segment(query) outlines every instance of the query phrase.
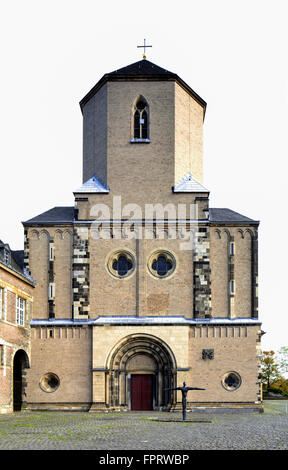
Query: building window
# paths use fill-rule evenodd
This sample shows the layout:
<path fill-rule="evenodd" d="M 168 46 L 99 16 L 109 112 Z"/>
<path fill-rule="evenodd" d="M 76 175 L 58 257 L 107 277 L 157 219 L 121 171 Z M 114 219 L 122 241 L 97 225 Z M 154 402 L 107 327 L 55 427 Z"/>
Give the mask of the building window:
<path fill-rule="evenodd" d="M 235 293 L 235 282 L 236 281 L 232 280 L 230 282 L 230 293 L 233 294 Z"/>
<path fill-rule="evenodd" d="M 42 377 L 39 384 L 41 389 L 45 392 L 49 393 L 54 392 L 59 388 L 60 384 L 60 380 L 58 376 L 56 374 L 49 372 Z"/>
<path fill-rule="evenodd" d="M 11 263 L 11 256 L 10 252 L 6 249 L 4 251 L 4 263 L 10 265 Z"/>
<path fill-rule="evenodd" d="M 54 261 L 54 245 L 55 244 L 51 243 L 49 245 L 49 261 Z"/>
<path fill-rule="evenodd" d="M 0 288 L 0 318 L 1 320 L 4 310 L 4 289 L 2 288 Z"/>
<path fill-rule="evenodd" d="M 205 360 L 213 360 L 214 358 L 214 349 L 203 349 L 202 352 L 202 359 Z"/>
<path fill-rule="evenodd" d="M 229 372 L 225 374 L 222 380 L 222 384 L 224 388 L 228 391 L 234 391 L 238 389 L 241 385 L 241 379 L 240 375 L 236 372 Z"/>
<path fill-rule="evenodd" d="M 1 345 L 0 343 L 0 365 L 3 366 L 4 364 L 4 345 Z"/>
<path fill-rule="evenodd" d="M 150 273 L 154 276 L 160 278 L 165 278 L 170 276 L 174 271 L 176 266 L 176 262 L 174 256 L 170 252 L 163 250 L 158 250 L 151 255 L 149 259 L 148 266 Z"/>
<path fill-rule="evenodd" d="M 110 257 L 108 261 L 108 271 L 115 277 L 120 279 L 130 277 L 134 271 L 135 267 L 135 259 L 133 255 L 129 252 L 125 250 L 120 250 L 113 253 Z"/>
<path fill-rule="evenodd" d="M 235 249 L 234 242 L 230 242 L 230 256 L 234 256 L 235 253 Z"/>
<path fill-rule="evenodd" d="M 132 262 L 128 259 L 126 255 L 120 255 L 118 259 L 114 261 L 112 266 L 114 271 L 117 272 L 118 276 L 122 277 L 127 275 L 127 274 L 132 268 Z"/>
<path fill-rule="evenodd" d="M 161 276 L 166 276 L 169 271 L 172 270 L 173 265 L 171 261 L 165 256 L 164 255 L 160 255 L 153 261 L 152 266 L 152 270 L 154 270 L 157 274 L 158 276 L 163 277 Z"/>
<path fill-rule="evenodd" d="M 24 326 L 25 312 L 25 300 L 22 298 L 17 296 L 16 305 L 16 323 L 17 325 Z"/>
<path fill-rule="evenodd" d="M 55 284 L 53 283 L 49 283 L 48 294 L 48 298 L 49 300 L 53 300 L 55 297 Z"/>
<path fill-rule="evenodd" d="M 133 131 L 132 133 L 133 137 L 131 142 L 149 142 L 149 107 L 147 102 L 144 97 L 140 96 L 137 100 L 134 106 L 133 113 Z"/>

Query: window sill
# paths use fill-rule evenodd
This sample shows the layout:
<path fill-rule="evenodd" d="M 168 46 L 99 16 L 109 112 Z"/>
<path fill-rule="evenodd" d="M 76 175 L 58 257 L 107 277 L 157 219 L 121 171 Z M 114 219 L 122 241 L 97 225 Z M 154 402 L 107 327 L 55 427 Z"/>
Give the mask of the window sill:
<path fill-rule="evenodd" d="M 132 138 L 130 141 L 130 143 L 150 143 L 150 139 L 133 138 Z"/>

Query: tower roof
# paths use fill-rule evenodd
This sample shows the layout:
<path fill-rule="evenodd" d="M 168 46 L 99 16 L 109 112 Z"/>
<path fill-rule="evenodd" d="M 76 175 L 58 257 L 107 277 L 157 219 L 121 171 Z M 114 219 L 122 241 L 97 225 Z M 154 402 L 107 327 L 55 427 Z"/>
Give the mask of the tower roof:
<path fill-rule="evenodd" d="M 206 102 L 181 79 L 178 75 L 151 62 L 145 59 L 139 61 L 105 74 L 96 84 L 84 97 L 80 102 L 81 111 L 85 105 L 106 82 L 111 81 L 143 80 L 162 81 L 166 81 L 170 80 L 175 81 L 191 95 L 203 108 L 203 117 L 205 114 L 206 106 L 207 106 Z"/>
<path fill-rule="evenodd" d="M 163 75 L 167 76 L 169 75 L 173 77 L 177 77 L 177 75 L 145 59 L 134 63 L 124 67 L 116 70 L 106 75 L 130 75 L 128 76 L 134 75 L 136 76 L 141 75 Z"/>
<path fill-rule="evenodd" d="M 89 180 L 84 183 L 81 187 L 74 191 L 74 195 L 76 193 L 109 193 L 109 187 L 108 187 L 95 175 L 93 175 Z"/>

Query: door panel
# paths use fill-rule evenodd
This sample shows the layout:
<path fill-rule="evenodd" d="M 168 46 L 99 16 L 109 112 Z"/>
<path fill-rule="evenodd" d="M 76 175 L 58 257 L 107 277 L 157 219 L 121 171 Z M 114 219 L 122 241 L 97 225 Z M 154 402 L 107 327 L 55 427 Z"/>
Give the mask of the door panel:
<path fill-rule="evenodd" d="M 152 381 L 153 375 L 147 374 L 131 374 L 131 410 L 153 410 L 153 400 L 152 385 Z"/>

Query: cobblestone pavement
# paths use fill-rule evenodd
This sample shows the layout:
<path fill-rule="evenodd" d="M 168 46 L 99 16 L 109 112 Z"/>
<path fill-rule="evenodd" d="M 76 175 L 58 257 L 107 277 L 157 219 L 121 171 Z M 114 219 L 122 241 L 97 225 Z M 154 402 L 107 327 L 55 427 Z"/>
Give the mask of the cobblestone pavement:
<path fill-rule="evenodd" d="M 187 413 L 187 423 L 181 422 L 182 417 L 181 413 L 140 412 L 104 413 L 70 412 L 23 412 L 4 415 L 0 415 L 0 450 L 139 450 L 271 450 L 288 450 L 288 401 L 270 401 L 265 403 L 265 412 L 261 414 L 257 413 Z"/>

